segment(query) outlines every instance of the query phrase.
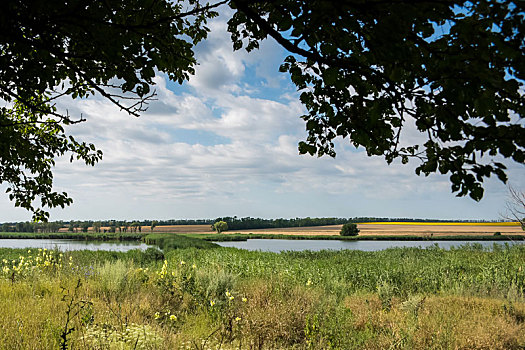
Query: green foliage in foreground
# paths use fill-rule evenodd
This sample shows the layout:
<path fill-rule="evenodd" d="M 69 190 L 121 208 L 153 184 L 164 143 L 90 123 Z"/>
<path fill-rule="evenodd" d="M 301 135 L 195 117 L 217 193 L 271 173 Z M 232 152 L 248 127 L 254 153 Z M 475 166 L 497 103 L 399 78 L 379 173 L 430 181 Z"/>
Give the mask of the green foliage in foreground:
<path fill-rule="evenodd" d="M 400 248 L 377 252 L 339 251 L 268 253 L 221 248 L 215 249 L 175 249 L 164 254 L 153 248 L 146 251 L 115 252 L 89 251 L 58 252 L 0 248 L 0 324 L 4 330 L 0 335 L 0 348 L 23 348 L 128 349 L 364 349 L 441 349 L 445 348 L 494 349 L 521 349 L 525 344 L 525 246 L 495 246 L 491 251 L 474 245 L 451 250 Z"/>
<path fill-rule="evenodd" d="M 174 234 L 164 234 L 161 233 L 157 234 L 150 234 L 144 237 L 144 241 L 146 244 L 157 245 L 161 250 L 167 251 L 172 249 L 195 248 L 214 248 L 218 247 L 218 245 L 205 240 L 198 239 L 194 237 L 189 237 L 184 235 Z"/>
<path fill-rule="evenodd" d="M 387 282 L 395 285 L 396 293 L 402 295 L 417 293 L 462 292 L 469 294 L 506 296 L 510 289 L 520 294 L 525 293 L 525 245 L 505 246 L 494 245 L 491 251 L 484 249 L 479 245 L 467 245 L 460 248 L 448 250 L 435 247 L 426 249 L 412 248 L 397 248 L 374 252 L 368 252 L 348 250 L 336 251 L 313 251 L 270 253 L 231 249 L 197 250 L 174 250 L 167 253 L 169 259 L 192 261 L 199 265 L 211 266 L 218 265 L 230 273 L 244 278 L 283 279 L 293 283 L 305 284 L 309 280 L 331 295 L 343 295 L 354 292 L 374 292 L 380 283 Z"/>

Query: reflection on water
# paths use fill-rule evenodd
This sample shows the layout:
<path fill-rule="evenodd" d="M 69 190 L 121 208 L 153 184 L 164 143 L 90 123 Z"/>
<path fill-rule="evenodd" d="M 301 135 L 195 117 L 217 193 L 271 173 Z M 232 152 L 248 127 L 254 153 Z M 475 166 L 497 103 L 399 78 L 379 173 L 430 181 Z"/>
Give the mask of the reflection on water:
<path fill-rule="evenodd" d="M 149 246 L 141 242 L 133 241 L 103 242 L 104 241 L 83 241 L 64 239 L 0 239 L 0 248 L 36 248 L 57 249 L 62 251 L 83 250 L 91 250 L 118 251 L 123 252 L 135 249 L 146 250 Z"/>
<path fill-rule="evenodd" d="M 495 244 L 504 245 L 505 243 L 510 244 L 521 244 L 525 243 L 524 241 L 515 242 L 501 241 L 381 241 L 369 241 L 365 240 L 353 241 L 325 240 L 293 240 L 271 239 L 250 239 L 246 241 L 232 242 L 213 242 L 224 247 L 232 247 L 249 250 L 255 250 L 272 252 L 309 250 L 313 251 L 326 250 L 341 250 L 346 249 L 368 251 L 376 251 L 398 247 L 415 247 L 426 248 L 437 245 L 441 248 L 449 249 L 452 247 L 457 247 L 467 244 L 478 244 L 483 247 L 490 248 Z M 123 252 L 135 249 L 139 249 L 144 250 L 151 246 L 141 242 L 135 241 L 117 241 L 113 242 L 95 241 L 83 241 L 64 239 L 0 239 L 0 248 L 36 248 L 57 249 L 62 251 L 81 250 L 94 250 L 117 251 Z"/>
<path fill-rule="evenodd" d="M 425 248 L 437 245 L 441 248 L 449 249 L 453 247 L 457 247 L 467 244 L 479 244 L 484 247 L 491 247 L 495 244 L 504 245 L 505 243 L 514 244 L 523 244 L 523 241 L 518 242 L 492 241 L 385 241 L 369 241 L 365 240 L 351 241 L 327 240 L 293 240 L 271 239 L 250 239 L 246 241 L 232 242 L 213 242 L 224 247 L 232 247 L 249 250 L 256 250 L 272 252 L 309 250 L 313 251 L 326 250 L 341 250 L 346 249 L 368 251 L 377 251 L 390 248 L 403 247 L 416 247 Z"/>

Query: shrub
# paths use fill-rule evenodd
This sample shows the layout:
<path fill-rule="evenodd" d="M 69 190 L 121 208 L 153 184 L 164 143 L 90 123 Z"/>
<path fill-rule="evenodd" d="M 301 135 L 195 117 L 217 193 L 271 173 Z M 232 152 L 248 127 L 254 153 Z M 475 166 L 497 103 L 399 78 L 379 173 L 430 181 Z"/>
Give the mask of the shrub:
<path fill-rule="evenodd" d="M 216 232 L 220 234 L 221 233 L 228 230 L 228 226 L 227 222 L 223 221 L 218 221 L 213 224 L 213 227 Z"/>
<path fill-rule="evenodd" d="M 348 223 L 343 225 L 341 230 L 340 233 L 341 236 L 357 236 L 359 232 L 359 229 L 358 229 L 356 224 L 352 223 Z"/>
<path fill-rule="evenodd" d="M 144 261 L 147 263 L 164 260 L 164 254 L 162 251 L 155 247 L 150 247 L 145 250 L 143 256 Z"/>
<path fill-rule="evenodd" d="M 497 236 L 501 236 L 501 232 L 496 232 L 492 235 Z"/>
<path fill-rule="evenodd" d="M 124 292 L 129 283 L 129 263 L 119 259 L 115 261 L 106 261 L 101 265 L 96 267 L 95 275 L 98 282 L 98 290 L 106 296 L 115 296 L 124 295 Z"/>

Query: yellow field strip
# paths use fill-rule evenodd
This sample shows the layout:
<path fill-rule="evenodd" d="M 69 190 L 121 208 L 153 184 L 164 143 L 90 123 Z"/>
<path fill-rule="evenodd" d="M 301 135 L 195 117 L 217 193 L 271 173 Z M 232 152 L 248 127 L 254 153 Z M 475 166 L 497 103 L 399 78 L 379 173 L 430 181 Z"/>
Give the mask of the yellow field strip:
<path fill-rule="evenodd" d="M 378 225 L 424 225 L 433 226 L 437 225 L 446 226 L 520 226 L 519 222 L 494 222 L 486 223 L 464 222 L 364 222 L 357 224 Z"/>

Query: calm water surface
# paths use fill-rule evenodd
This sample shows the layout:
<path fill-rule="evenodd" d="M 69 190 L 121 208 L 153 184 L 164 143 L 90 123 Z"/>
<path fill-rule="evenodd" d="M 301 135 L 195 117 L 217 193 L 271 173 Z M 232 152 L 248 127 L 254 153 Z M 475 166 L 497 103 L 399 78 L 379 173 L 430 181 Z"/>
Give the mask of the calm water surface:
<path fill-rule="evenodd" d="M 376 251 L 398 247 L 417 247 L 426 248 L 436 245 L 442 248 L 449 249 L 452 247 L 457 247 L 467 244 L 480 244 L 484 247 L 491 247 L 495 244 L 504 245 L 505 241 L 364 241 L 349 241 L 327 240 L 292 240 L 270 239 L 250 239 L 246 241 L 234 242 L 213 242 L 224 247 L 232 247 L 249 250 L 256 250 L 272 252 L 309 250 L 313 251 L 326 250 L 341 250 L 346 249 L 368 251 Z M 506 242 L 510 244 L 523 244 L 523 241 L 512 243 Z"/>
<path fill-rule="evenodd" d="M 495 244 L 504 245 L 505 241 L 364 241 L 310 240 L 255 239 L 250 239 L 246 241 L 232 242 L 213 242 L 224 247 L 232 247 L 249 250 L 255 250 L 272 252 L 309 250 L 313 251 L 326 250 L 341 250 L 346 249 L 368 251 L 376 251 L 398 247 L 415 247 L 426 248 L 436 245 L 442 248 L 448 249 L 467 244 L 479 244 L 485 247 L 491 247 Z M 0 248 L 38 248 L 57 249 L 62 251 L 81 250 L 94 250 L 117 251 L 125 252 L 134 249 L 139 249 L 144 250 L 151 246 L 141 242 L 129 241 L 110 242 L 92 241 L 84 241 L 64 239 L 0 239 Z M 512 243 L 506 242 L 510 244 L 525 244 L 523 241 Z"/>
<path fill-rule="evenodd" d="M 83 250 L 94 250 L 117 251 L 123 252 L 135 249 L 139 249 L 144 250 L 151 246 L 145 244 L 141 242 L 129 241 L 108 242 L 96 241 L 83 241 L 64 239 L 0 239 L 0 248 L 36 248 L 57 249 L 62 251 Z"/>

